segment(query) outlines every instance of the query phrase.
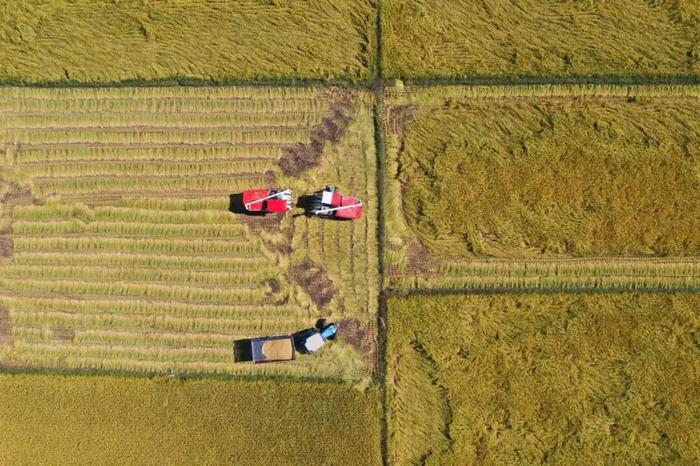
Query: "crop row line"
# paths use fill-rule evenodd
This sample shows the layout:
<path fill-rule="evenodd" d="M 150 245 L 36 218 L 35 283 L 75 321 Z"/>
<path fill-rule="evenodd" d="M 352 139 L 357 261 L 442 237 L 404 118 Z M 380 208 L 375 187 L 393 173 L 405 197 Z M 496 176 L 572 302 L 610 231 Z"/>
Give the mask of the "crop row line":
<path fill-rule="evenodd" d="M 185 334 L 161 332 L 150 332 L 107 330 L 98 330 L 75 328 L 71 328 L 72 338 L 72 343 L 80 345 L 85 344 L 92 345 L 97 344 L 126 347 L 131 346 L 158 346 L 175 348 L 200 347 L 208 348 L 217 347 L 225 347 L 231 349 L 233 340 L 231 334 L 203 333 L 194 332 Z M 29 342 L 53 342 L 64 328 L 60 327 L 45 327 L 23 326 L 15 325 L 12 329 L 12 335 L 13 339 Z"/>
<path fill-rule="evenodd" d="M 166 240 L 144 239 L 96 238 L 83 237 L 73 238 L 66 238 L 54 237 L 50 238 L 38 237 L 34 238 L 24 237 L 14 239 L 14 247 L 16 251 L 59 250 L 104 250 L 138 252 L 158 252 L 236 254 L 238 253 L 244 256 L 254 255 L 262 251 L 261 241 L 255 240 L 243 242 L 233 242 L 229 240 L 212 239 L 206 240 Z"/>
<path fill-rule="evenodd" d="M 154 284 L 161 284 L 176 283 L 206 287 L 221 287 L 232 288 L 237 286 L 255 284 L 261 287 L 266 280 L 274 278 L 278 273 L 273 269 L 230 273 L 215 271 L 211 272 L 186 270 L 175 270 L 143 268 L 120 268 L 96 266 L 90 267 L 64 265 L 44 266 L 27 266 L 13 265 L 0 269 L 0 277 L 11 278 L 36 279 L 73 279 L 87 281 L 105 281 L 144 282 Z"/>
<path fill-rule="evenodd" d="M 99 298 L 88 295 L 81 295 L 75 298 L 65 297 L 39 297 L 29 294 L 18 294 L 12 295 L 0 295 L 0 303 L 11 309 L 21 309 L 28 312 L 64 312 L 85 315 L 163 315 L 185 318 L 196 317 L 220 319 L 245 320 L 268 320 L 274 318 L 308 318 L 307 312 L 299 307 L 289 305 L 257 304 L 233 304 L 189 303 L 168 300 L 164 301 L 122 298 Z"/>
<path fill-rule="evenodd" d="M 106 282 L 62 279 L 52 280 L 47 280 L 11 278 L 0 278 L 0 290 L 38 292 L 58 295 L 67 294 L 85 294 L 103 296 L 125 296 L 134 298 L 139 297 L 176 300 L 181 302 L 222 304 L 233 303 L 263 303 L 267 301 L 267 290 L 261 288 L 256 284 L 250 284 L 244 283 L 224 288 L 209 288 L 201 286 L 183 286 L 171 284 L 150 284 L 137 282 L 119 281 Z"/>
<path fill-rule="evenodd" d="M 221 147 L 213 146 L 204 146 L 192 148 L 183 147 L 152 146 L 144 148 L 130 146 L 105 148 L 99 147 L 69 147 L 62 149 L 41 149 L 22 146 L 13 152 L 17 163 L 24 164 L 47 162 L 53 161 L 58 162 L 84 161 L 86 162 L 116 160 L 120 161 L 139 160 L 203 161 L 218 159 L 236 159 L 240 160 L 253 159 L 275 159 L 279 158 L 283 145 L 277 144 L 259 144 L 255 145 L 238 145 Z"/>
<path fill-rule="evenodd" d="M 107 314 L 75 314 L 63 312 L 29 312 L 19 309 L 15 309 L 10 312 L 13 323 L 23 326 L 56 327 L 107 330 L 139 329 L 144 331 L 203 332 L 225 333 L 233 335 L 250 334 L 261 331 L 292 332 L 308 324 L 308 319 L 291 318 L 268 320 L 261 319 L 251 320 L 240 320 L 194 317 L 181 318 L 168 315 L 129 315 Z"/>
<path fill-rule="evenodd" d="M 87 179 L 81 179 L 77 177 L 63 180 L 57 179 L 49 179 L 45 181 L 36 181 L 35 188 L 39 194 L 44 195 L 61 194 L 64 199 L 69 201 L 75 199 L 64 195 L 81 194 L 74 200 L 84 200 L 104 196 L 121 196 L 137 192 L 141 195 L 150 195 L 162 198 L 164 193 L 168 193 L 169 198 L 175 195 L 188 197 L 220 194 L 227 197 L 232 193 L 241 192 L 249 186 L 255 186 L 264 185 L 264 176 L 262 172 L 258 177 L 252 175 L 248 178 L 234 178 L 224 175 L 201 177 L 153 177 L 135 178 L 94 177 Z"/>
<path fill-rule="evenodd" d="M 51 144 L 152 144 L 164 145 L 171 144 L 219 144 L 226 143 L 239 144 L 243 143 L 282 144 L 291 144 L 309 139 L 310 129 L 306 128 L 300 129 L 278 127 L 276 128 L 263 128 L 202 130 L 198 129 L 175 131 L 170 129 L 162 130 L 109 131 L 100 129 L 76 131 L 26 131 L 0 130 L 0 139 L 6 144 L 11 144 L 27 146 L 43 146 Z"/>
<path fill-rule="evenodd" d="M 233 223 L 225 224 L 180 224 L 172 223 L 160 224 L 132 222 L 85 222 L 78 220 L 70 221 L 43 221 L 39 222 L 15 221 L 12 225 L 13 237 L 50 236 L 89 235 L 109 235 L 113 237 L 144 237 L 149 236 L 179 239 L 195 239 L 204 241 L 212 239 L 223 238 L 236 242 L 244 242 L 249 241 L 247 237 L 247 226 Z"/>
<path fill-rule="evenodd" d="M 45 267 L 49 266 L 82 267 L 98 267 L 108 269 L 118 269 L 122 268 L 135 269 L 186 270 L 200 272 L 238 273 L 257 272 L 262 274 L 279 273 L 275 266 L 275 262 L 265 257 L 250 257 L 232 258 L 225 256 L 219 257 L 207 255 L 206 257 L 179 256 L 157 256 L 138 254 L 133 255 L 117 253 L 100 254 L 88 253 L 15 253 L 13 257 L 13 265 L 21 266 Z"/>

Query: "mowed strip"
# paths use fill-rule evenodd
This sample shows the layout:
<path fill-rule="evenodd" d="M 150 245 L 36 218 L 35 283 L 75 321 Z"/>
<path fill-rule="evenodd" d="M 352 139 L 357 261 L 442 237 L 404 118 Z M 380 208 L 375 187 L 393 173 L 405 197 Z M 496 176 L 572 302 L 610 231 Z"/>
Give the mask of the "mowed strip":
<path fill-rule="evenodd" d="M 456 87 L 392 90 L 385 123 L 389 133 L 387 202 L 390 241 L 386 252 L 391 275 L 407 274 L 403 284 L 410 282 L 412 270 L 420 272 L 414 286 L 437 288 L 442 277 L 446 288 L 470 287 L 477 288 L 553 288 L 570 284 L 575 288 L 633 288 L 637 285 L 652 288 L 692 288 L 698 286 L 697 258 L 700 254 L 700 161 L 697 149 L 700 145 L 700 93 L 696 87 L 524 86 L 509 88 Z M 671 259 L 677 257 L 691 260 L 690 276 L 685 263 L 660 265 L 656 258 Z M 602 262 L 609 256 L 610 268 Z M 512 262 L 513 272 L 506 270 Z M 422 276 L 432 283 L 421 282 Z"/>
<path fill-rule="evenodd" d="M 381 465 L 380 440 L 380 392 L 374 385 L 363 392 L 347 385 L 306 382 L 258 381 L 175 380 L 101 377 L 64 377 L 48 375 L 2 375 L 0 379 L 0 410 L 6 414 L 0 421 L 3 433 L 0 439 L 0 462 L 7 464 L 35 463 L 37 459 L 50 458 L 50 464 L 144 464 L 154 460 L 172 465 L 197 463 L 204 464 L 301 464 L 308 461 L 310 450 L 330 464 L 345 465 Z"/>
<path fill-rule="evenodd" d="M 700 354 L 696 335 L 700 329 L 700 295 L 679 293 L 569 294 L 548 293 L 458 296 L 409 297 L 389 300 L 387 374 L 386 378 L 389 413 L 389 456 L 392 464 L 405 465 L 427 460 L 436 464 L 552 464 L 605 464 L 618 462 L 619 458 L 638 463 L 697 463 L 700 458 L 696 440 L 700 434 L 700 405 L 696 402 L 699 386 Z"/>
<path fill-rule="evenodd" d="M 697 1 L 652 2 L 637 0 L 618 0 L 614 2 L 544 2 L 537 0 L 500 0 L 485 2 L 466 0 L 385 0 L 382 9 L 382 32 L 383 68 L 387 76 L 402 78 L 488 78 L 541 80 L 561 76 L 586 77 L 672 76 L 676 75 L 697 76 L 700 72 L 700 5 Z"/>

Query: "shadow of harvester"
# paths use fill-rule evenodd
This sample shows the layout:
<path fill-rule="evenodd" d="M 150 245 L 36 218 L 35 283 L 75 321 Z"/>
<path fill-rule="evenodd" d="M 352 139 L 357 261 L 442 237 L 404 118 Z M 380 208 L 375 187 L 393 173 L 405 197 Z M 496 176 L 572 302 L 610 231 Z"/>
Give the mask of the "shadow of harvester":
<path fill-rule="evenodd" d="M 317 197 L 315 194 L 309 195 L 305 194 L 298 197 L 297 200 L 296 207 L 303 209 L 303 213 L 294 214 L 294 217 L 300 216 L 313 217 L 314 215 L 313 213 L 316 208 L 315 203 Z"/>
<path fill-rule="evenodd" d="M 234 362 L 249 362 L 253 361 L 252 348 L 251 343 L 252 339 L 243 339 L 234 341 L 233 345 L 234 353 Z"/>

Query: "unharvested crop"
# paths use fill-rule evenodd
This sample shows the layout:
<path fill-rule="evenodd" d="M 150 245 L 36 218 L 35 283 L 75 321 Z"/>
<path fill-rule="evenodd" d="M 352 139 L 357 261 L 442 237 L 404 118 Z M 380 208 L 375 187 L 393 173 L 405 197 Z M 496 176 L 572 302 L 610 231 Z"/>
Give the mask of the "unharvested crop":
<path fill-rule="evenodd" d="M 461 288 L 466 287 L 551 287 L 573 285 L 580 288 L 658 287 L 683 288 L 697 286 L 697 260 L 690 275 L 680 273 L 686 262 L 671 266 L 654 277 L 654 258 L 697 257 L 700 253 L 700 160 L 698 156 L 700 145 L 700 104 L 697 87 L 680 87 L 539 86 L 504 88 L 461 87 L 392 89 L 385 119 L 388 134 L 388 262 L 392 275 L 416 269 L 422 276 L 407 275 L 402 283 L 415 282 L 408 286 Z M 572 259 L 579 259 L 581 267 L 564 278 L 558 271 L 570 270 Z M 605 258 L 615 259 L 614 267 L 606 269 Z M 491 279 L 483 271 L 497 267 Z M 508 263 L 523 271 L 509 273 Z M 645 259 L 647 272 L 638 268 Z"/>
<path fill-rule="evenodd" d="M 322 458 L 327 464 L 368 465 L 380 464 L 379 391 L 373 386 L 362 392 L 346 385 L 307 382 L 194 380 L 190 381 L 101 377 L 64 377 L 49 375 L 1 375 L 0 380 L 0 430 L 0 463 L 5 464 L 149 464 L 301 464 L 309 462 L 309 456 Z"/>
<path fill-rule="evenodd" d="M 437 108 L 427 109 L 408 126 L 400 159 L 407 217 L 422 239 L 434 250 L 456 256 L 518 257 L 544 255 L 651 255 L 670 256 L 700 255 L 700 135 L 700 103 L 697 99 L 628 101 L 611 99 L 572 101 L 454 101 Z"/>
<path fill-rule="evenodd" d="M 4 198 L 2 214 L 9 224 L 0 234 L 7 245 L 0 271 L 0 309 L 5 309 L 4 333 L 13 345 L 0 348 L 0 365 L 157 372 L 193 372 L 331 377 L 357 380 L 371 375 L 374 355 L 340 339 L 315 357 L 301 356 L 296 362 L 259 366 L 233 363 L 232 343 L 235 339 L 295 332 L 311 327 L 318 318 L 354 318 L 366 324 L 373 321 L 377 305 L 376 185 L 370 95 L 333 89 L 237 88 L 52 89 L 4 88 L 0 96 L 0 148 L 5 156 L 0 163 L 0 177 L 11 183 L 13 191 Z M 261 186 L 291 186 L 298 195 L 311 192 L 329 181 L 367 201 L 367 214 L 359 222 L 337 223 L 299 217 L 252 218 L 230 212 L 236 206 L 230 195 Z M 338 97 L 344 95 L 346 120 L 342 135 L 319 144 L 317 164 L 286 178 L 278 164 L 288 148 L 308 142 L 334 114 Z M 322 301 L 314 300 L 314 290 L 297 284 L 296 270 L 310 260 L 324 271 L 326 292 Z"/>
<path fill-rule="evenodd" d="M 562 294 L 411 297 L 390 300 L 387 385 L 389 409 L 389 453 L 391 464 L 608 464 L 623 461 L 644 464 L 696 464 L 700 459 L 696 438 L 700 436 L 700 405 L 696 402 L 699 390 L 700 350 L 696 342 L 700 324 L 700 294 L 625 294 Z"/>
<path fill-rule="evenodd" d="M 369 78 L 373 71 L 375 8 L 372 0 L 332 2 L 321 0 L 272 1 L 268 0 L 219 1 L 129 2 L 91 0 L 78 2 L 55 0 L 50 2 L 12 0 L 0 6 L 0 81 L 37 82 L 115 82 L 129 80 L 156 80 L 193 79 L 221 81 L 261 79 L 345 79 L 356 80 Z"/>
<path fill-rule="evenodd" d="M 470 0 L 388 0 L 383 3 L 382 47 L 384 71 L 389 77 L 450 78 L 478 77 L 519 79 L 540 79 L 565 76 L 586 77 L 591 76 L 625 78 L 684 75 L 697 76 L 700 72 L 700 4 L 694 0 L 660 1 L 639 0 L 546 2 L 539 0 L 522 0 L 478 2 Z"/>

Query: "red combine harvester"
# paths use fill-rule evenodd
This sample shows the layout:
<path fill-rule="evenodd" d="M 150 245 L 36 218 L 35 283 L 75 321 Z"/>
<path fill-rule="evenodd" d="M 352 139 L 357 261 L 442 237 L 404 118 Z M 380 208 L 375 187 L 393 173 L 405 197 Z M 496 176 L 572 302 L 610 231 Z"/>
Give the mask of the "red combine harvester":
<path fill-rule="evenodd" d="M 283 213 L 289 211 L 292 206 L 292 193 L 291 189 L 273 189 L 269 190 L 265 189 L 256 189 L 243 192 L 242 199 L 245 210 L 252 213 L 259 213 L 263 214 L 272 213 Z"/>
<path fill-rule="evenodd" d="M 314 215 L 323 217 L 347 220 L 355 220 L 361 217 L 363 210 L 363 202 L 357 198 L 342 195 L 332 186 L 327 186 L 323 191 L 319 192 L 313 200 L 310 211 Z"/>

